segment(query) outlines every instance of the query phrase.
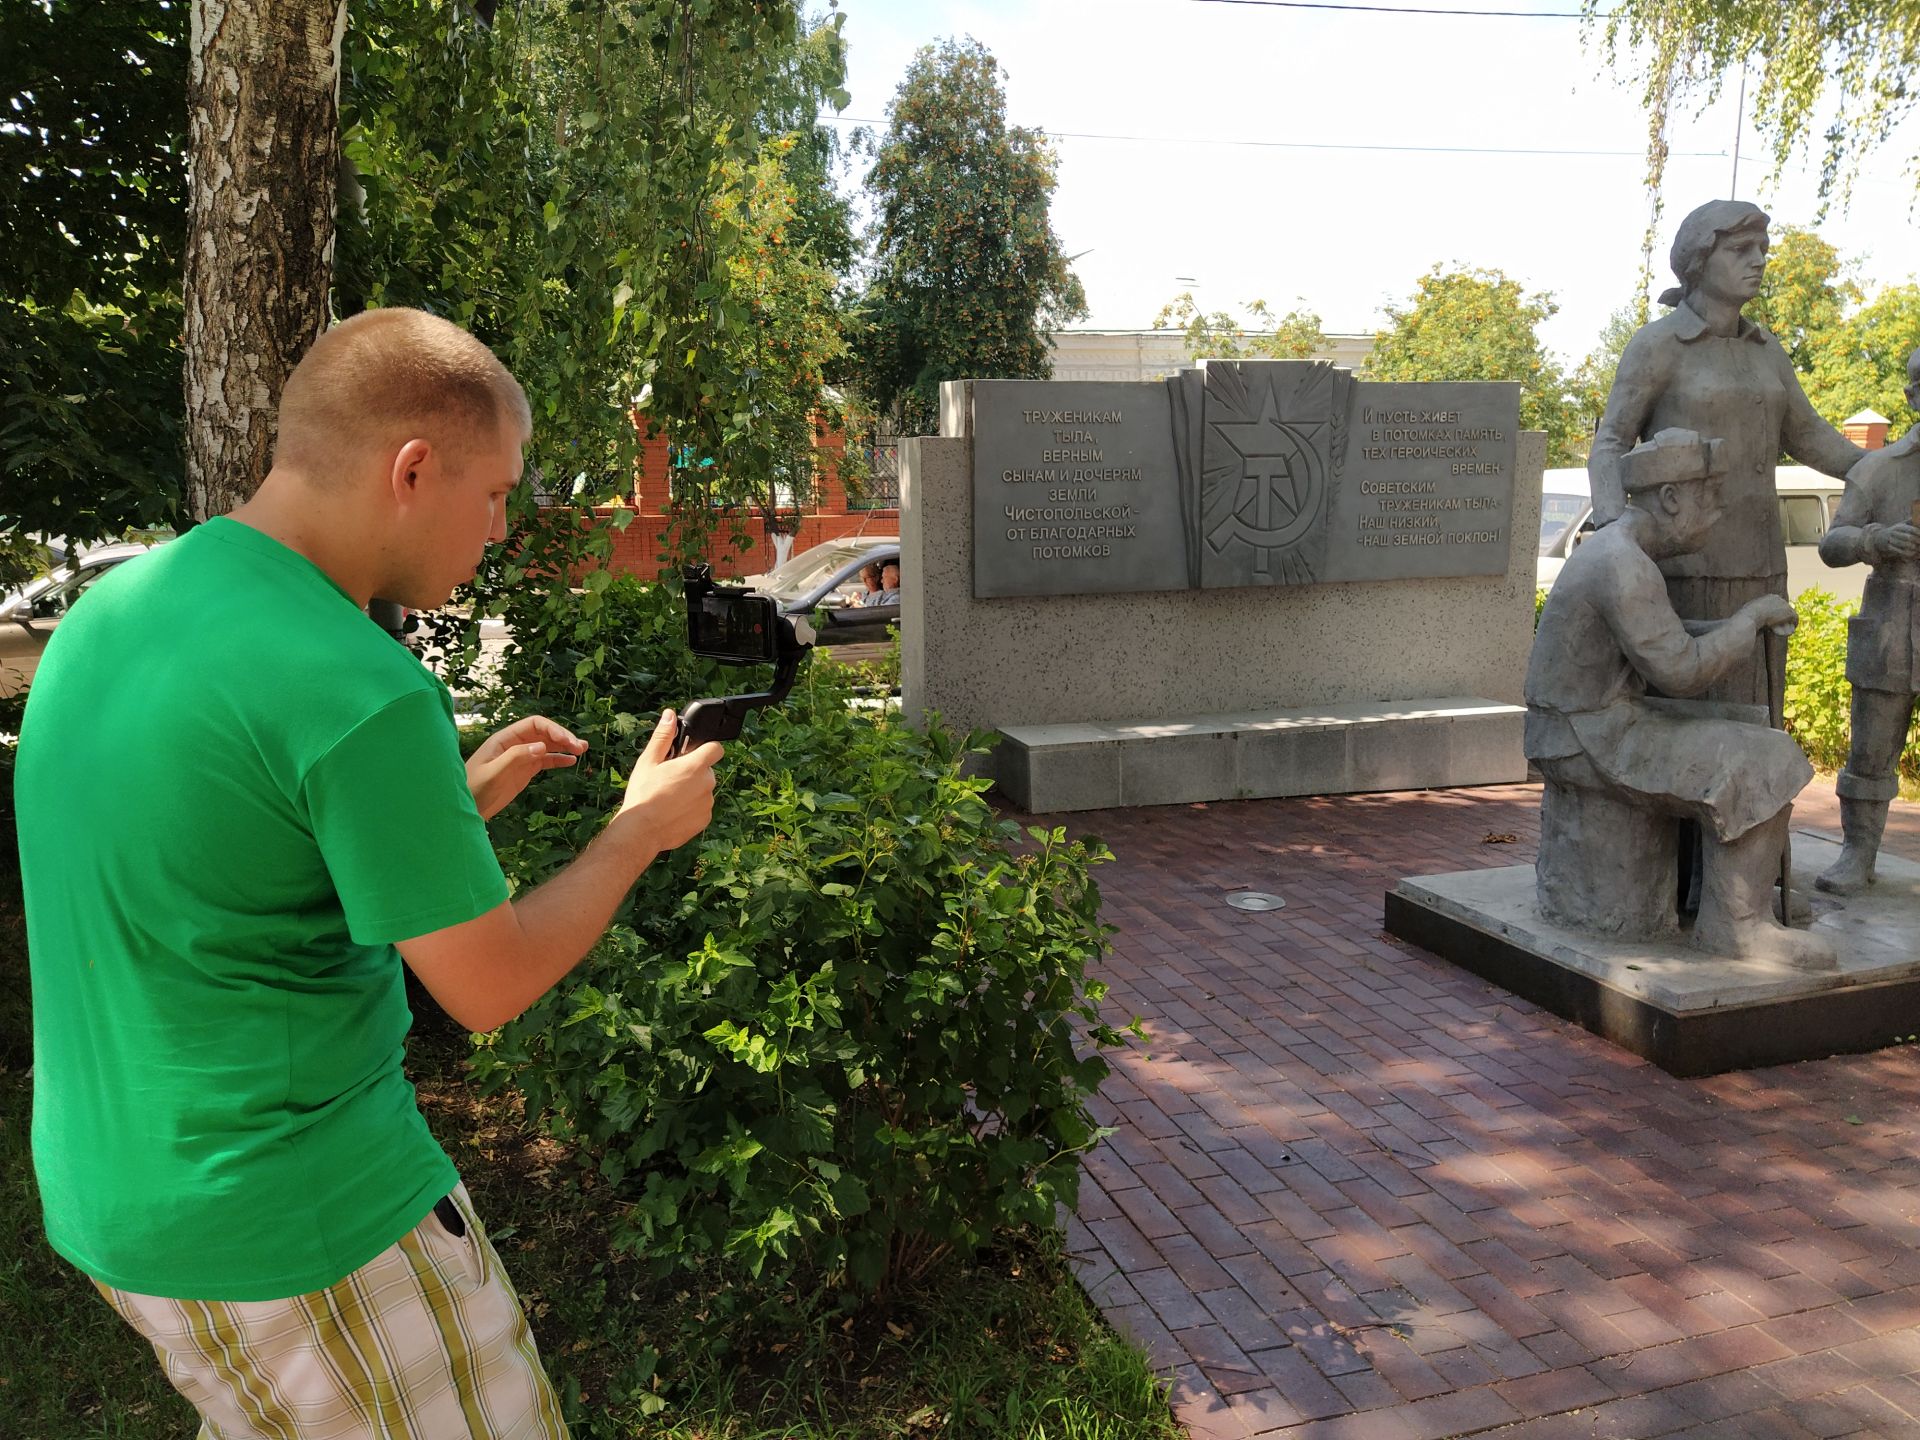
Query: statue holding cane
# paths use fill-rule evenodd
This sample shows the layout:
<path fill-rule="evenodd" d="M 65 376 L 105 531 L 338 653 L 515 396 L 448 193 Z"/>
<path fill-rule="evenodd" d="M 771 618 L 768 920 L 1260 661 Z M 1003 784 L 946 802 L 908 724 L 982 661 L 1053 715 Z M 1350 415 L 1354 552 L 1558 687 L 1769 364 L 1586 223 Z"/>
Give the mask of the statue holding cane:
<path fill-rule="evenodd" d="M 1835 954 L 1823 938 L 1779 924 L 1771 904 L 1792 801 L 1813 771 L 1790 735 L 1758 723 L 1757 707 L 1697 699 L 1734 669 L 1755 664 L 1756 636 L 1793 629 L 1795 611 L 1777 594 L 1756 595 L 1726 619 L 1681 618 L 1668 597 L 1658 562 L 1695 552 L 1725 519 L 1726 445 L 1676 427 L 1661 431 L 1620 458 L 1625 512 L 1574 551 L 1542 610 L 1526 681 L 1525 752 L 1543 776 L 1540 849 L 1535 871 L 1538 909 L 1546 920 L 1575 929 L 1621 937 L 1658 938 L 1680 930 L 1675 880 L 1679 822 L 1692 821 L 1704 836 L 1703 884 L 1688 940 L 1712 956 L 1769 961 L 1805 970 L 1833 970 Z"/>

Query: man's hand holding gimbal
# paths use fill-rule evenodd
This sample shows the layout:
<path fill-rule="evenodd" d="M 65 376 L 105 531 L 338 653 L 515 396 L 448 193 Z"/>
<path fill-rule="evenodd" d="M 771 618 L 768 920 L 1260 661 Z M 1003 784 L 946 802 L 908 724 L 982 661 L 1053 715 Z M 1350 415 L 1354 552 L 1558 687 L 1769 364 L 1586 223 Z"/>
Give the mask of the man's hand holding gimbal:
<path fill-rule="evenodd" d="M 702 831 L 711 820 L 715 784 L 714 767 L 725 751 L 718 742 L 707 742 L 680 756 L 671 755 L 678 727 L 675 711 L 666 709 L 629 775 L 622 807 L 613 825 L 629 828 L 657 853 L 676 848 Z"/>

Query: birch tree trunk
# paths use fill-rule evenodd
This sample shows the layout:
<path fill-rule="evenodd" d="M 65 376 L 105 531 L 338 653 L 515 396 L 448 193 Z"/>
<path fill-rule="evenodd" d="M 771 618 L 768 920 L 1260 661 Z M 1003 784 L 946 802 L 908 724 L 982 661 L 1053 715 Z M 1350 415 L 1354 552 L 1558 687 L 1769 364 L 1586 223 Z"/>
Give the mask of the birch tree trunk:
<path fill-rule="evenodd" d="M 338 97 L 346 0 L 192 0 L 189 81 L 189 226 L 185 270 L 186 499 L 196 520 L 226 512 L 252 495 L 269 466 L 278 398 L 287 374 L 327 324 L 339 153 Z"/>

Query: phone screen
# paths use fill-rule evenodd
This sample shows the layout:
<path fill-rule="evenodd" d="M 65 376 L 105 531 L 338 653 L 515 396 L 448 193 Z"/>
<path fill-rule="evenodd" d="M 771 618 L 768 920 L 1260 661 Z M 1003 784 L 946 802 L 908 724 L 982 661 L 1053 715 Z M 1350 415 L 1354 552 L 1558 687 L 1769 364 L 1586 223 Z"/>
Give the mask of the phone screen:
<path fill-rule="evenodd" d="M 776 629 L 778 618 L 775 603 L 769 596 L 747 591 L 712 591 L 690 602 L 688 614 L 689 647 L 696 653 L 712 659 L 770 663 L 776 659 Z"/>

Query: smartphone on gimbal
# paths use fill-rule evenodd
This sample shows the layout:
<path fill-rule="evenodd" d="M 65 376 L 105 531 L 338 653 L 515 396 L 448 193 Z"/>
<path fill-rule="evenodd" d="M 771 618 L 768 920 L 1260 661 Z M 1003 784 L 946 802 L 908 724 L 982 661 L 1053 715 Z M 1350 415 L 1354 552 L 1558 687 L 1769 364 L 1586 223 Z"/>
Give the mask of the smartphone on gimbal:
<path fill-rule="evenodd" d="M 685 570 L 688 645 L 694 654 L 735 666 L 773 664 L 776 673 L 769 691 L 693 701 L 680 715 L 673 754 L 682 754 L 708 741 L 727 741 L 738 737 L 748 711 L 780 702 L 789 692 L 801 661 L 812 646 L 815 637 L 808 622 L 783 615 L 773 597 L 741 587 L 718 585 L 712 580 L 710 567 L 701 564 Z"/>

